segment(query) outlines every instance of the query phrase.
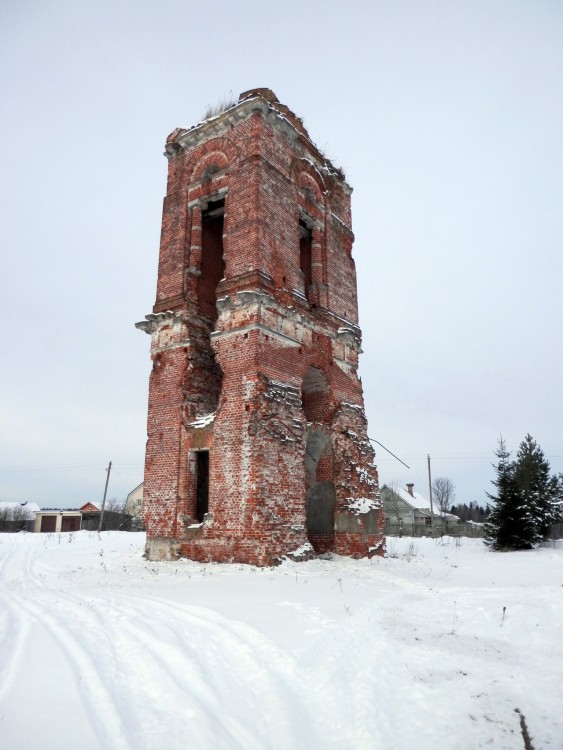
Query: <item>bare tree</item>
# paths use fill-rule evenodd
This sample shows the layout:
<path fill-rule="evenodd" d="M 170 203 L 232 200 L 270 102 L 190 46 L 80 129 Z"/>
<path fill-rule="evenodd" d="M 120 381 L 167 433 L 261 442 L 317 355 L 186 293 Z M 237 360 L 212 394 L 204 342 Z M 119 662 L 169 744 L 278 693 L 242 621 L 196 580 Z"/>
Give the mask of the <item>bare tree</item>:
<path fill-rule="evenodd" d="M 0 507 L 0 532 L 16 532 L 25 529 L 26 520 L 29 518 L 24 508 L 24 504 L 20 504 L 18 505 L 10 505 L 6 507 Z"/>
<path fill-rule="evenodd" d="M 11 525 L 12 520 L 12 516 L 11 507 L 0 507 L 0 532 L 7 532 L 12 530 Z"/>
<path fill-rule="evenodd" d="M 455 500 L 455 486 L 451 479 L 447 477 L 437 477 L 432 483 L 432 494 L 434 503 L 439 509 L 442 515 L 444 515 L 449 512 Z"/>
<path fill-rule="evenodd" d="M 126 500 L 121 500 L 115 497 L 106 500 L 103 527 L 104 530 L 130 530 L 130 524 L 131 520 L 130 516 L 125 513 Z"/>
<path fill-rule="evenodd" d="M 106 501 L 105 509 L 111 512 L 120 513 L 124 513 L 125 511 L 126 500 L 121 500 L 115 497 L 112 497 Z"/>

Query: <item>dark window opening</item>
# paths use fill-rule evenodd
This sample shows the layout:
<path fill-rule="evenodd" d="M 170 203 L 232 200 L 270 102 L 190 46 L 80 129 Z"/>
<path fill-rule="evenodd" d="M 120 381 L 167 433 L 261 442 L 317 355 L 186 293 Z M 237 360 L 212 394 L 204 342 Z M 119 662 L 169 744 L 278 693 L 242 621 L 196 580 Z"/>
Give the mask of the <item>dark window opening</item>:
<path fill-rule="evenodd" d="M 306 499 L 306 521 L 307 537 L 317 554 L 329 551 L 333 548 L 336 498 L 336 489 L 333 479 L 333 452 L 329 437 L 322 432 L 315 430 L 309 434 L 305 451 L 305 468 L 307 492 Z"/>
<path fill-rule="evenodd" d="M 198 299 L 200 312 L 208 318 L 214 324 L 218 316 L 216 300 L 216 287 L 224 276 L 225 266 L 223 255 L 224 207 L 224 199 L 216 201 L 210 201 L 202 216 L 202 247 L 201 274 L 198 280 Z"/>
<path fill-rule="evenodd" d="M 210 200 L 202 214 L 202 248 L 200 270 L 197 285 L 197 302 L 201 323 L 201 334 L 193 337 L 189 355 L 189 366 L 186 371 L 185 389 L 186 395 L 186 416 L 188 420 L 217 411 L 221 393 L 223 374 L 211 345 L 210 334 L 214 329 L 218 317 L 217 300 L 217 287 L 224 275 L 225 269 L 223 240 L 225 205 L 225 199 Z"/>
<path fill-rule="evenodd" d="M 209 507 L 209 451 L 197 451 L 196 456 L 196 515 L 198 522 L 202 522 L 206 513 L 208 513 Z"/>
<path fill-rule="evenodd" d="M 336 499 L 336 489 L 334 483 L 330 481 L 323 481 L 315 484 L 308 490 L 306 512 L 306 525 L 308 537 L 314 548 L 316 548 L 316 535 L 330 536 L 334 534 L 335 511 Z"/>
<path fill-rule="evenodd" d="M 299 221 L 300 241 L 300 269 L 304 277 L 304 289 L 305 295 L 309 300 L 310 287 L 312 283 L 312 234 L 311 230 L 302 219 Z"/>

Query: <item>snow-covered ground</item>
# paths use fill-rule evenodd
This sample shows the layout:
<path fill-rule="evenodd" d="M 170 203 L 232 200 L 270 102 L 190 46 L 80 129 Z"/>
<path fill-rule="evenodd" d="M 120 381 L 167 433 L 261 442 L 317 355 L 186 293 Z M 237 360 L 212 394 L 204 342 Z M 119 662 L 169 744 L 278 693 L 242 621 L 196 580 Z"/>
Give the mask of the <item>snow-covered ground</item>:
<path fill-rule="evenodd" d="M 339 558 L 260 569 L 239 565 L 146 562 L 142 557 L 144 534 L 83 532 L 62 535 L 0 534 L 0 746 L 1 750 L 128 749 L 340 749 L 431 750 L 525 748 L 520 719 L 523 715 L 535 750 L 563 748 L 563 547 L 504 554 L 489 552 L 480 541 L 388 539 L 388 558 L 357 561 Z"/>

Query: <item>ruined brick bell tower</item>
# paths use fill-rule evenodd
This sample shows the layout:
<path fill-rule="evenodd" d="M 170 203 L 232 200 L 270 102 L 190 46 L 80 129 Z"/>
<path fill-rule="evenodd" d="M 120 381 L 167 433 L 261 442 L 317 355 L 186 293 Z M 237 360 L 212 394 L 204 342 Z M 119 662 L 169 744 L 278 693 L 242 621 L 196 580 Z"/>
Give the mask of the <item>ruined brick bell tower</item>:
<path fill-rule="evenodd" d="M 188 130 L 177 129 L 167 139 L 168 183 L 164 205 L 156 302 L 152 312 L 137 327 L 151 334 L 152 373 L 150 377 L 144 499 L 148 557 L 156 560 L 182 556 L 201 561 L 234 561 L 262 565 L 274 564 L 286 556 L 301 560 L 326 551 L 357 557 L 383 552 L 383 522 L 373 450 L 368 439 L 361 383 L 356 373 L 360 346 L 349 188 L 342 173 L 313 145 L 301 121 L 266 88 L 244 92 L 236 105 Z"/>

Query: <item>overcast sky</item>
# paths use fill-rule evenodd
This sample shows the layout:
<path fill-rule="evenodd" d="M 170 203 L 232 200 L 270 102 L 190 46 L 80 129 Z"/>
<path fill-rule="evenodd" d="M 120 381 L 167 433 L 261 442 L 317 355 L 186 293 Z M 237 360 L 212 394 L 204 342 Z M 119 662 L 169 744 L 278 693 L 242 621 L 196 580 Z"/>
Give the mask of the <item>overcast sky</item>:
<path fill-rule="evenodd" d="M 452 478 L 460 501 L 484 501 L 492 476 L 491 461 L 500 433 L 514 450 L 528 431 L 538 440 L 555 471 L 563 471 L 563 294 L 563 3 L 559 0 L 422 0 L 193 2 L 189 0 L 56 1 L 4 0 L 0 4 L 0 89 L 2 96 L 0 171 L 3 324 L 1 366 L 0 500 L 34 501 L 43 506 L 75 506 L 102 499 L 107 462 L 114 461 L 108 496 L 122 498 L 143 479 L 150 338 L 133 327 L 154 304 L 162 204 L 166 182 L 165 138 L 173 129 L 198 123 L 207 105 L 253 87 L 267 86 L 304 120 L 312 139 L 343 167 L 351 185 L 363 347 L 361 366 L 370 435 L 406 461 L 410 471 L 378 448 L 380 482 L 399 479 L 427 495 L 426 455 L 431 454 L 433 474 Z"/>

